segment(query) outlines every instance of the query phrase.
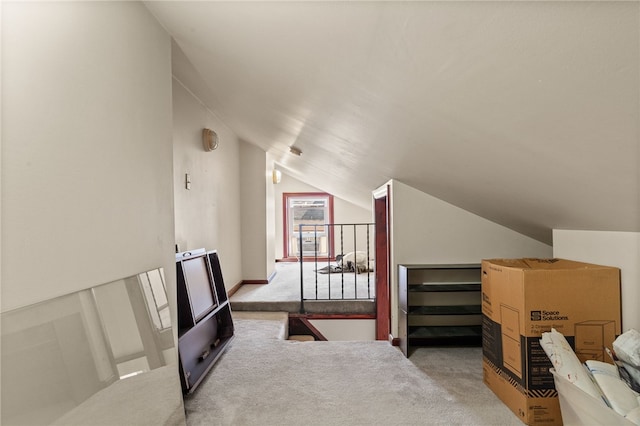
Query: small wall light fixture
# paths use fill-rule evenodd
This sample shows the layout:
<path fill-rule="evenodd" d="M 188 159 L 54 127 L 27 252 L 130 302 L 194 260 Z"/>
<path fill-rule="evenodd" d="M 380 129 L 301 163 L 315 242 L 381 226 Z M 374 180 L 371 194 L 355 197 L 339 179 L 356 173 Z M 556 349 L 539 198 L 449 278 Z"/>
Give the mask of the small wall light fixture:
<path fill-rule="evenodd" d="M 210 129 L 204 128 L 202 132 L 202 138 L 204 150 L 208 152 L 215 150 L 218 146 L 219 143 L 218 136 L 214 131 Z"/>
<path fill-rule="evenodd" d="M 277 184 L 281 182 L 282 175 L 280 170 L 274 169 L 273 168 L 272 175 L 272 180 L 273 184 Z"/>
<path fill-rule="evenodd" d="M 290 153 L 295 154 L 293 155 L 300 156 L 302 153 L 302 151 L 298 148 L 294 146 L 290 146 Z"/>

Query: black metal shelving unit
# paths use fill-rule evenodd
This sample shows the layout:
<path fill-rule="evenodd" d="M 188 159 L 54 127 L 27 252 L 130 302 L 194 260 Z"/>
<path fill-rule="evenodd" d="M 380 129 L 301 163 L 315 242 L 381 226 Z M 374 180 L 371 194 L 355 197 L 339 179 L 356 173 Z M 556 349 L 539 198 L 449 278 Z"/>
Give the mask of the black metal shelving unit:
<path fill-rule="evenodd" d="M 399 281 L 399 312 L 400 344 L 403 353 L 408 357 L 412 348 L 422 346 L 455 345 L 481 345 L 482 340 L 481 317 L 481 264 L 419 264 L 417 265 L 399 265 L 398 277 Z"/>

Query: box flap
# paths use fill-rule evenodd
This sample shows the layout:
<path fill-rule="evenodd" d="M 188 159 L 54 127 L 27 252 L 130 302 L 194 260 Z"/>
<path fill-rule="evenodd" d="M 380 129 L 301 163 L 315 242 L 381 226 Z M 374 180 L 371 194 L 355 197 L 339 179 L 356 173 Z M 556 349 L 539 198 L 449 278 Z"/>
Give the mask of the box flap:
<path fill-rule="evenodd" d="M 592 264 L 557 258 L 522 258 L 518 259 L 486 259 L 485 261 L 498 266 L 524 270 L 566 270 L 614 268 L 612 267 Z"/>

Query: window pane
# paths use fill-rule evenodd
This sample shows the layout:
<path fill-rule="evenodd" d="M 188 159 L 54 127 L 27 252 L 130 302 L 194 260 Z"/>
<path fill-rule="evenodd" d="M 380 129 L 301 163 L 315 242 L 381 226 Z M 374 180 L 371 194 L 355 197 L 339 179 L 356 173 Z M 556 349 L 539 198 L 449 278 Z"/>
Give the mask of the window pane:
<path fill-rule="evenodd" d="M 328 246 L 327 242 L 328 234 L 328 227 L 325 225 L 330 222 L 329 201 L 329 196 L 298 196 L 289 198 L 287 215 L 289 242 L 289 255 L 299 255 L 300 242 L 302 244 L 303 256 L 312 256 L 316 255 L 324 257 L 328 255 Z"/>

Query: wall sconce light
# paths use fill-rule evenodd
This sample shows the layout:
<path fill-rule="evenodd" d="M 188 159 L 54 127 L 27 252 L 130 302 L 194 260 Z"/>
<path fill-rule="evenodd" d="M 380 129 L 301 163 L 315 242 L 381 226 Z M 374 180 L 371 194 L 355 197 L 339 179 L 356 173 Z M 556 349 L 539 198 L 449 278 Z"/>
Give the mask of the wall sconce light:
<path fill-rule="evenodd" d="M 290 153 L 295 154 L 293 155 L 300 156 L 302 153 L 302 151 L 298 148 L 294 146 L 291 146 L 290 149 Z"/>
<path fill-rule="evenodd" d="M 281 181 L 282 175 L 280 170 L 274 169 L 272 172 L 272 180 L 273 184 L 279 184 Z"/>
<path fill-rule="evenodd" d="M 202 136 L 204 151 L 209 152 L 215 150 L 218 146 L 219 143 L 218 136 L 214 131 L 210 129 L 204 128 L 202 132 Z"/>

